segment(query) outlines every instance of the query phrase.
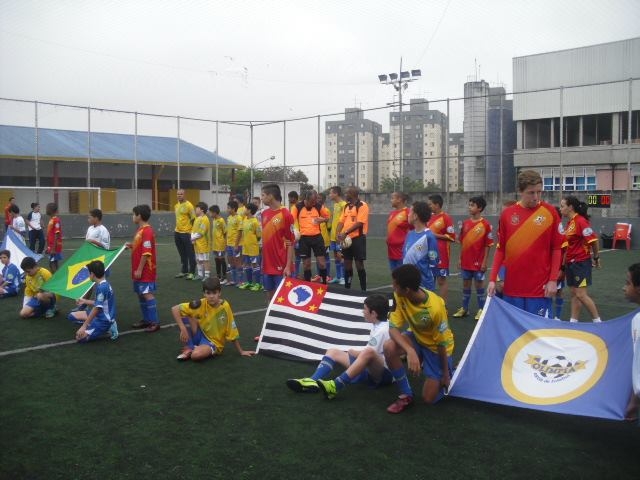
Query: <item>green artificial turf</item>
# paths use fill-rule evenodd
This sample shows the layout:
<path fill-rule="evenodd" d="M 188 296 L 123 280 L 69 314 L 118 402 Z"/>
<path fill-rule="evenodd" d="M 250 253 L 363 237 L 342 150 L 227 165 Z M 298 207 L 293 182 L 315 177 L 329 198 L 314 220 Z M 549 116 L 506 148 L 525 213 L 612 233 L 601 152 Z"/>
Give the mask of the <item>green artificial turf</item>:
<path fill-rule="evenodd" d="M 128 251 L 116 263 L 110 278 L 116 295 L 121 336 L 115 343 L 107 339 L 86 345 L 56 344 L 71 340 L 76 328 L 64 318 L 74 302 L 61 299 L 61 314 L 53 319 L 19 320 L 20 299 L 0 300 L 0 354 L 53 343 L 52 347 L 0 355 L 0 478 L 54 479 L 165 478 L 420 478 L 636 478 L 639 462 L 640 428 L 631 424 L 500 406 L 450 397 L 433 407 L 418 403 L 401 415 L 389 415 L 384 409 L 397 396 L 394 387 L 376 390 L 354 385 L 329 402 L 320 395 L 294 394 L 285 387 L 286 378 L 310 375 L 315 365 L 261 356 L 242 358 L 230 344 L 221 357 L 198 364 L 174 360 L 181 347 L 169 310 L 171 306 L 200 296 L 200 283 L 172 278 L 180 266 L 172 238 L 159 238 L 158 254 L 159 274 L 157 300 L 163 329 L 158 333 L 131 332 L 130 324 L 139 319 L 137 299 L 131 289 Z M 602 253 L 603 268 L 595 273 L 590 291 L 605 320 L 633 310 L 621 295 L 627 265 L 638 260 L 637 252 L 616 251 Z M 222 294 L 233 305 L 244 348 L 254 348 L 253 337 L 260 332 L 264 312 L 243 313 L 267 307 L 264 294 L 225 287 Z M 382 239 L 369 239 L 367 269 L 370 288 L 390 291 L 385 245 Z M 455 361 L 459 359 L 476 323 L 469 317 L 450 320 L 456 341 Z M 461 282 L 458 276 L 450 277 L 449 312 L 456 310 L 461 300 Z M 65 242 L 65 257 L 69 257 L 78 242 Z M 421 379 L 413 378 L 413 386 L 420 389 Z M 562 318 L 568 318 L 568 300 Z"/>

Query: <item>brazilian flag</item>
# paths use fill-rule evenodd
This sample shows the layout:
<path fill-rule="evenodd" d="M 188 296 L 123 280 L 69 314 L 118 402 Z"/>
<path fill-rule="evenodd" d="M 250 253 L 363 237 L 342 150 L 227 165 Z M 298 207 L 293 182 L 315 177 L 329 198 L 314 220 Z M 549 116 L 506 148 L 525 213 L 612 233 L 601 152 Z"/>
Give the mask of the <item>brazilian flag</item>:
<path fill-rule="evenodd" d="M 74 299 L 79 299 L 93 286 L 93 282 L 89 278 L 89 273 L 86 265 L 95 260 L 103 261 L 105 268 L 109 268 L 126 247 L 124 246 L 109 250 L 97 246 L 89 242 L 85 242 L 55 273 L 42 287 L 42 289 L 56 294 Z"/>

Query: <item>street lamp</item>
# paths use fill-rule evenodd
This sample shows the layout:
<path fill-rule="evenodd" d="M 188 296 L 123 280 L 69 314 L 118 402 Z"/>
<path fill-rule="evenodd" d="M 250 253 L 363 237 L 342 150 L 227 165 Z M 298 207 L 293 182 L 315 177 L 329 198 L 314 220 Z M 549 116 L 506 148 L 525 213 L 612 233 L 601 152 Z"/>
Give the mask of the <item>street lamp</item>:
<path fill-rule="evenodd" d="M 399 151 L 400 155 L 399 167 L 400 185 L 400 191 L 403 191 L 404 171 L 403 140 L 404 135 L 403 132 L 403 120 L 402 115 L 403 109 L 402 92 L 408 88 L 408 83 L 417 80 L 421 78 L 421 70 L 417 69 L 406 71 L 402 71 L 402 56 L 400 59 L 400 67 L 398 73 L 382 74 L 378 75 L 378 78 L 381 84 L 392 85 L 399 95 L 399 109 L 400 121 L 399 125 L 400 131 L 400 147 Z"/>
<path fill-rule="evenodd" d="M 250 173 L 250 187 L 251 197 L 255 196 L 254 195 L 254 169 L 259 165 L 265 162 L 275 160 L 275 155 L 271 155 L 271 156 L 264 159 L 254 164 L 253 163 L 251 164 Z"/>

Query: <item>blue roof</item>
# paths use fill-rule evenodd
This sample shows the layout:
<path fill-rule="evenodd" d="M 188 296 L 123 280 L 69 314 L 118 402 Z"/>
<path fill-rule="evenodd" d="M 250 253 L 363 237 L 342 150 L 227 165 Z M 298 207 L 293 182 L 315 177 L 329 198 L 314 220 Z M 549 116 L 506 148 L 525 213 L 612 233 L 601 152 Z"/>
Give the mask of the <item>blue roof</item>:
<path fill-rule="evenodd" d="M 87 131 L 78 131 L 38 128 L 38 158 L 44 160 L 86 161 L 88 154 Z M 134 135 L 110 133 L 91 132 L 91 159 L 95 161 L 134 163 Z M 29 127 L 0 125 L 0 158 L 35 158 L 35 128 Z M 177 161 L 177 143 L 175 137 L 164 137 L 137 135 L 137 160 L 141 163 L 175 165 Z M 216 166 L 216 153 L 180 139 L 180 164 L 187 166 Z M 242 167 L 242 165 L 218 155 L 218 166 Z"/>

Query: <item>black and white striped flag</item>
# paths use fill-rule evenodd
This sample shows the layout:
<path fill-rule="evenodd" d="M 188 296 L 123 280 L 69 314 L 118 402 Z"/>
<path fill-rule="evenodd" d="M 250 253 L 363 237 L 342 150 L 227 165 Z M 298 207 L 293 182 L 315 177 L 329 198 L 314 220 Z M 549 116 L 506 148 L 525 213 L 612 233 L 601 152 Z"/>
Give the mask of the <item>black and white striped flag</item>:
<path fill-rule="evenodd" d="M 267 310 L 257 350 L 258 353 L 301 361 L 319 361 L 328 348 L 337 348 L 345 351 L 351 348 L 363 348 L 367 345 L 372 325 L 363 320 L 363 302 L 366 297 L 362 292 L 351 293 L 343 288 L 302 281 L 297 279 L 285 278 L 278 288 Z"/>

